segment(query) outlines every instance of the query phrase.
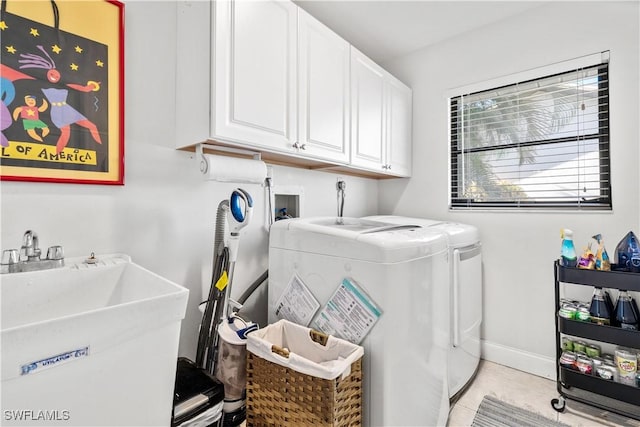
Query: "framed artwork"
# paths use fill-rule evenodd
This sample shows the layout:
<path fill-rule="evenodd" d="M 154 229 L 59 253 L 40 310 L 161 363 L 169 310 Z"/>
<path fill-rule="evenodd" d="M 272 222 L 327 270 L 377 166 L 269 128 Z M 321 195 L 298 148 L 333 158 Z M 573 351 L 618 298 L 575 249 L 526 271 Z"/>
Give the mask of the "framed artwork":
<path fill-rule="evenodd" d="M 0 15 L 0 92 L 2 103 L 0 107 L 0 180 L 124 185 L 124 65 L 123 4 L 113 0 L 2 0 Z"/>

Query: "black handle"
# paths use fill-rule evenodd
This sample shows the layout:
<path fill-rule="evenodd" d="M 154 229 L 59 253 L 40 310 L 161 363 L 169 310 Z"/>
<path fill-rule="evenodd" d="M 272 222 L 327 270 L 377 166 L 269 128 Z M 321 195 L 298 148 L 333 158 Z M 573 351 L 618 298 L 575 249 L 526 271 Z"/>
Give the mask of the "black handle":
<path fill-rule="evenodd" d="M 54 27 L 59 30 L 59 12 L 58 7 L 55 1 L 56 0 L 50 0 L 52 7 L 53 14 L 54 20 Z M 0 6 L 0 12 L 3 14 L 7 13 L 6 12 L 7 0 L 2 0 Z"/>

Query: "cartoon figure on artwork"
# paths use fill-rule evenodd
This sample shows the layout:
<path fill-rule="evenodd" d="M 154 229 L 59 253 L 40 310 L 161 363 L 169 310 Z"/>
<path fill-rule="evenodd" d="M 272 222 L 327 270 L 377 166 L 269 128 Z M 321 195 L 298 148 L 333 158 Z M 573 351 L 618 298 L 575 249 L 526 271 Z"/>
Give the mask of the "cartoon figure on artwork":
<path fill-rule="evenodd" d="M 25 74 L 0 64 L 0 97 L 2 102 L 0 105 L 0 131 L 3 131 L 9 128 L 13 122 L 11 114 L 8 107 L 14 100 L 16 93 L 15 87 L 13 82 L 17 80 L 26 79 L 32 79 L 34 78 Z M 4 133 L 0 133 L 0 146 L 5 147 L 9 146 L 8 140 Z"/>
<path fill-rule="evenodd" d="M 3 131 L 9 127 L 12 123 L 11 115 L 9 111 L 8 106 L 13 100 L 15 96 L 15 90 L 14 86 L 10 80 L 4 77 L 0 77 L 0 97 L 2 101 L 0 108 L 0 131 Z M 0 146 L 5 147 L 9 146 L 8 140 L 4 133 L 0 133 Z"/>
<path fill-rule="evenodd" d="M 102 143 L 99 132 L 95 124 L 89 120 L 72 106 L 67 104 L 68 89 L 47 88 L 41 90 L 51 105 L 50 115 L 52 123 L 60 129 L 61 133 L 56 145 L 56 153 L 61 153 L 68 143 L 70 136 L 70 125 L 75 124 L 87 128 L 95 141 L 100 144 Z M 61 77 L 60 73 L 56 68 L 54 61 L 42 47 L 38 44 L 37 48 L 45 55 L 25 54 L 19 55 L 24 59 L 17 61 L 22 64 L 19 69 L 30 68 L 38 68 L 47 69 L 47 78 L 50 83 L 58 83 Z M 100 82 L 90 81 L 86 85 L 72 84 L 67 84 L 67 86 L 73 89 L 84 92 L 96 91 L 100 90 Z"/>
<path fill-rule="evenodd" d="M 68 90 L 62 89 L 48 88 L 50 89 L 41 89 L 45 96 L 51 103 L 51 110 L 50 112 L 52 123 L 60 129 L 61 134 L 56 145 L 56 152 L 60 154 L 67 145 L 70 135 L 70 124 L 76 124 L 83 127 L 88 128 L 94 140 L 100 144 L 102 143 L 100 135 L 96 126 L 78 111 L 66 103 Z"/>
<path fill-rule="evenodd" d="M 15 108 L 13 112 L 13 117 L 16 122 L 18 117 L 22 118 L 24 128 L 28 135 L 36 141 L 43 142 L 43 138 L 49 134 L 49 127 L 39 117 L 39 113 L 46 111 L 49 105 L 44 98 L 40 107 L 37 107 L 37 101 L 35 97 L 31 95 L 24 96 L 25 104 L 26 105 Z M 42 129 L 42 136 L 40 136 L 36 133 L 36 129 Z"/>

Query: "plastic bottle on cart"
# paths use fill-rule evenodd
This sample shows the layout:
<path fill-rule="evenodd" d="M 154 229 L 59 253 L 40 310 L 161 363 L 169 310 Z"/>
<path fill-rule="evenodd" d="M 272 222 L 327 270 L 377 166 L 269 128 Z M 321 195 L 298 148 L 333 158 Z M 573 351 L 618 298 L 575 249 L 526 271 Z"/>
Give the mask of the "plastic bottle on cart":
<path fill-rule="evenodd" d="M 625 329 L 638 330 L 638 321 L 639 323 L 638 314 L 634 306 L 634 302 L 627 290 L 621 290 L 616 303 L 615 314 L 615 320 L 614 325 Z"/>
<path fill-rule="evenodd" d="M 613 303 L 613 301 L 608 290 L 603 290 L 603 292 L 608 309 L 609 307 L 609 313 L 611 314 L 612 320 L 615 316 L 615 307 Z"/>
<path fill-rule="evenodd" d="M 611 317 L 612 311 L 608 304 L 606 300 L 605 292 L 601 287 L 596 287 L 593 294 L 589 310 L 590 312 L 592 322 L 602 325 L 611 325 Z"/>
<path fill-rule="evenodd" d="M 640 244 L 636 235 L 631 230 L 618 244 L 615 251 L 616 265 L 618 269 L 625 271 L 636 272 L 640 272 Z"/>
<path fill-rule="evenodd" d="M 637 304 L 635 299 L 632 296 L 631 300 L 632 306 L 635 311 L 636 315 L 636 316 L 638 319 L 639 325 L 638 325 L 640 330 L 640 310 Z M 640 354 L 640 349 L 639 351 L 639 356 Z"/>
<path fill-rule="evenodd" d="M 561 258 L 560 262 L 562 266 L 569 267 L 577 267 L 577 256 L 575 248 L 573 241 L 573 234 L 572 230 L 566 229 L 562 229 L 561 232 L 562 243 L 561 246 Z"/>

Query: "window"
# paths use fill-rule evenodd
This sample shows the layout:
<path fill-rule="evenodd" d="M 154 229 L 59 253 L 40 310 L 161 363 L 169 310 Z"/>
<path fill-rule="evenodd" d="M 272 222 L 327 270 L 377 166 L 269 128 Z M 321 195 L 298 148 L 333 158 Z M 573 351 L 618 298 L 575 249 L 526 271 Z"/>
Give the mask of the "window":
<path fill-rule="evenodd" d="M 609 152 L 609 81 L 608 60 L 598 64 L 490 89 L 450 98 L 451 208 L 558 208 L 611 210 L 611 194 Z"/>

